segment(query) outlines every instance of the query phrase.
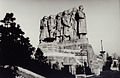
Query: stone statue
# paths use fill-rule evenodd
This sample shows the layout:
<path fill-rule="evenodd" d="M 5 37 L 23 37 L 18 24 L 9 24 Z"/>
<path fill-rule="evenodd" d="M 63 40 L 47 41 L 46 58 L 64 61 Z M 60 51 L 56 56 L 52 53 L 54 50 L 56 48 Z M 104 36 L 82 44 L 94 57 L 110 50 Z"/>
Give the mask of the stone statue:
<path fill-rule="evenodd" d="M 82 5 L 81 6 L 80 4 L 79 9 L 76 14 L 77 26 L 77 34 L 79 37 L 79 39 L 81 35 L 82 36 L 86 34 L 87 34 L 86 23 L 86 17 L 84 11 L 83 13 L 83 9 L 84 9 Z"/>
<path fill-rule="evenodd" d="M 49 37 L 48 28 L 47 21 L 47 17 L 45 15 L 42 20 L 40 22 L 40 42 L 44 40 L 45 38 Z"/>
<path fill-rule="evenodd" d="M 63 26 L 64 39 L 64 40 L 68 40 L 68 37 L 70 41 L 70 30 L 69 29 L 71 25 L 70 24 L 70 15 L 68 15 L 68 11 L 67 10 L 63 12 L 62 22 Z"/>
<path fill-rule="evenodd" d="M 63 26 L 61 22 L 61 15 L 59 13 L 56 17 L 56 31 L 57 29 L 56 34 L 57 32 L 56 38 L 57 42 L 59 42 L 63 41 Z"/>
<path fill-rule="evenodd" d="M 70 31 L 71 35 L 70 33 L 71 39 L 72 40 L 78 39 L 77 38 L 77 22 L 75 18 L 75 15 L 77 11 L 77 8 L 73 8 L 71 12 L 71 16 L 70 20 L 71 26 Z"/>
<path fill-rule="evenodd" d="M 49 17 L 48 21 L 49 33 L 49 37 L 51 38 L 55 38 L 55 34 L 56 26 L 56 21 L 53 15 L 52 15 L 50 16 Z"/>
<path fill-rule="evenodd" d="M 64 40 L 75 40 L 79 38 L 79 39 L 82 38 L 86 38 L 87 31 L 86 26 L 86 17 L 84 11 L 83 13 L 83 9 L 84 9 L 82 5 L 81 6 L 80 4 L 79 9 L 75 8 L 67 10 L 66 10 L 63 12 L 58 13 L 56 16 L 56 18 L 52 15 L 48 17 L 44 16 L 42 20 L 41 19 L 40 32 L 40 41 L 42 41 L 46 38 L 53 38 L 57 40 L 59 42 L 63 41 Z"/>

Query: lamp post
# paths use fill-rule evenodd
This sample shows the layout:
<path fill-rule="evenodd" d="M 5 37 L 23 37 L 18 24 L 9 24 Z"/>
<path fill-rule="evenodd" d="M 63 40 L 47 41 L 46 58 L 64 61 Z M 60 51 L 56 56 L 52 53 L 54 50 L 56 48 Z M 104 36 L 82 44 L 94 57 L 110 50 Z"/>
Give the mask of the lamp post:
<path fill-rule="evenodd" d="M 104 56 L 105 52 L 103 49 L 102 39 L 101 41 L 101 49 L 100 54 L 103 58 L 104 63 L 105 61 L 105 54 Z"/>

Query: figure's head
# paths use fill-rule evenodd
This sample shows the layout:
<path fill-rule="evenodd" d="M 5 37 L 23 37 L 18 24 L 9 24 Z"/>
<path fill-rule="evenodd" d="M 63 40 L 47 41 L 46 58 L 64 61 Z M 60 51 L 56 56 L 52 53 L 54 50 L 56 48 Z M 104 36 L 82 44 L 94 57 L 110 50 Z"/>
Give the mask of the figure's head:
<path fill-rule="evenodd" d="M 64 12 L 60 12 L 56 15 L 59 15 L 61 17 L 63 13 Z"/>
<path fill-rule="evenodd" d="M 67 15 L 70 16 L 71 15 L 72 9 L 68 9 L 70 10 L 67 10 Z"/>
<path fill-rule="evenodd" d="M 77 11 L 77 8 L 76 7 L 72 8 L 72 10 L 71 15 L 75 15 Z"/>
<path fill-rule="evenodd" d="M 72 12 L 76 12 L 77 10 L 77 8 L 75 6 L 73 9 L 72 7 Z"/>
<path fill-rule="evenodd" d="M 80 5 L 79 8 L 79 10 L 84 10 L 83 5 Z"/>
<path fill-rule="evenodd" d="M 61 15 L 59 14 L 57 14 L 56 19 L 60 19 L 61 17 Z"/>
<path fill-rule="evenodd" d="M 44 16 L 43 19 L 47 19 L 47 16 Z"/>
<path fill-rule="evenodd" d="M 49 18 L 50 19 L 54 19 L 54 15 L 50 15 Z"/>
<path fill-rule="evenodd" d="M 44 15 L 43 20 L 47 20 L 47 18 L 49 17 L 45 16 Z"/>
<path fill-rule="evenodd" d="M 69 10 L 68 8 L 67 13 L 70 14 L 72 10 L 70 8 Z"/>
<path fill-rule="evenodd" d="M 68 13 L 68 11 L 66 9 L 63 13 L 63 15 L 67 15 Z"/>

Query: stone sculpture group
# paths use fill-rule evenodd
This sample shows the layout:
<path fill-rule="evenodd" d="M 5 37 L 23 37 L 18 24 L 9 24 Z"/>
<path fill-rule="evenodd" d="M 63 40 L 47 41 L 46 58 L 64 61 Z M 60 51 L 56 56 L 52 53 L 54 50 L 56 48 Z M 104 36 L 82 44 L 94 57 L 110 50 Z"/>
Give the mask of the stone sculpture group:
<path fill-rule="evenodd" d="M 51 15 L 47 17 L 48 16 L 44 16 L 40 21 L 40 43 L 46 39 L 47 38 L 51 38 L 58 42 L 60 42 L 68 40 L 74 40 L 82 38 L 84 38 L 87 33 L 86 24 L 86 17 L 84 11 L 83 13 L 83 9 L 84 9 L 82 5 L 80 5 L 79 8 L 80 9 L 74 8 L 71 10 L 66 10 L 57 14 L 58 15 Z"/>

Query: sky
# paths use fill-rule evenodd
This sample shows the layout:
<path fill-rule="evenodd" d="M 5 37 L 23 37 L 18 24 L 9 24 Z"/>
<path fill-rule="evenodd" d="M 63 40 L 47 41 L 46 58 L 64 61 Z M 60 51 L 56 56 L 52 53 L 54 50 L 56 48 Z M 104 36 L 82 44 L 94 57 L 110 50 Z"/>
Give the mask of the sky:
<path fill-rule="evenodd" d="M 79 5 L 83 5 L 84 7 L 84 12 L 86 13 L 87 31 L 88 31 L 87 36 L 89 40 L 89 42 L 92 46 L 95 53 L 98 54 L 99 54 L 100 48 L 100 41 L 103 40 L 103 42 L 104 50 L 110 54 L 111 54 L 114 52 L 118 53 L 120 56 L 120 34 L 119 36 L 120 30 L 120 0 L 0 0 L 0 19 L 3 19 L 6 13 L 10 13 L 13 12 L 16 18 L 16 23 L 20 24 L 21 28 L 25 33 L 25 36 L 30 38 L 30 41 L 33 46 L 37 48 L 38 44 L 39 45 L 40 23 L 40 18 L 41 20 L 43 16 L 55 15 L 60 12 L 70 9 L 74 7 L 79 7 Z"/>

